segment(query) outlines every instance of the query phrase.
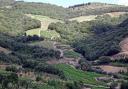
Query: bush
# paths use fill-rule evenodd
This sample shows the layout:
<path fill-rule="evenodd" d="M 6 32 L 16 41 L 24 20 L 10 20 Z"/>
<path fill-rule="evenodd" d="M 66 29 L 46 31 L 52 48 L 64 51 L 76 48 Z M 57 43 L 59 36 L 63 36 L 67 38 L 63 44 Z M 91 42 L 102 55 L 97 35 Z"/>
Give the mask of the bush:
<path fill-rule="evenodd" d="M 81 89 L 83 85 L 83 82 L 79 81 L 79 82 L 74 81 L 73 83 L 67 83 L 67 85 L 65 85 L 69 88 L 67 89 Z"/>
<path fill-rule="evenodd" d="M 42 80 L 42 77 L 41 76 L 37 76 L 36 79 L 37 82 Z"/>
<path fill-rule="evenodd" d="M 9 67 L 6 67 L 5 71 L 6 69 L 6 71 L 17 72 L 19 70 L 15 67 L 17 66 L 7 66 Z"/>
<path fill-rule="evenodd" d="M 116 88 L 118 84 L 114 82 L 110 85 L 110 88 L 108 89 L 115 89 Z"/>
<path fill-rule="evenodd" d="M 80 68 L 80 69 L 84 71 L 88 71 L 92 70 L 91 65 L 87 60 L 83 58 L 84 59 L 79 60 Z"/>
<path fill-rule="evenodd" d="M 99 58 L 97 62 L 98 65 L 109 64 L 111 62 L 111 58 L 107 56 L 103 56 Z"/>
<path fill-rule="evenodd" d="M 128 89 L 128 82 L 122 82 L 121 87 L 121 89 Z"/>

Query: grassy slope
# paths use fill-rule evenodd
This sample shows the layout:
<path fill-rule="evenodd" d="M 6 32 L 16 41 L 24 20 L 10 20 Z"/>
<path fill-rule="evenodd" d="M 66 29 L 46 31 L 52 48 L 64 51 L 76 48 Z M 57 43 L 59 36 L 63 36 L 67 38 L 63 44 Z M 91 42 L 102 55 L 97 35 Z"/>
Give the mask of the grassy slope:
<path fill-rule="evenodd" d="M 92 72 L 86 72 L 79 70 L 76 69 L 71 67 L 71 66 L 63 64 L 59 64 L 57 65 L 56 66 L 56 67 L 63 71 L 65 76 L 67 77 L 67 79 L 75 81 L 81 81 L 85 83 L 85 84 L 98 85 L 106 85 L 103 83 L 99 82 L 95 80 L 96 77 L 100 77 L 103 76 L 103 75 Z"/>
<path fill-rule="evenodd" d="M 37 42 L 33 42 L 29 44 L 32 45 L 43 46 L 44 48 L 53 49 L 54 49 L 53 45 L 53 41 L 43 40 L 45 41 Z"/>
<path fill-rule="evenodd" d="M 79 58 L 80 56 L 80 54 L 72 50 L 73 51 L 64 51 L 64 56 L 68 58 Z"/>
<path fill-rule="evenodd" d="M 69 21 L 74 21 L 75 20 L 79 22 L 87 21 L 96 20 L 94 19 L 98 16 L 94 15 L 89 15 L 91 16 L 81 16 L 69 19 Z"/>
<path fill-rule="evenodd" d="M 63 22 L 61 20 L 53 19 L 49 17 L 45 16 L 37 15 L 26 15 L 34 19 L 41 21 L 41 28 L 34 29 L 26 31 L 26 34 L 29 35 L 40 35 L 46 38 L 56 37 L 60 37 L 58 33 L 54 31 L 47 31 L 48 27 L 50 23 Z"/>
<path fill-rule="evenodd" d="M 81 16 L 69 19 L 69 21 L 74 21 L 75 20 L 79 22 L 88 21 L 96 20 L 96 17 L 100 15 L 90 15 L 88 16 Z M 99 16 L 108 15 L 112 17 L 116 17 L 115 18 L 125 14 L 128 14 L 128 12 L 109 12 L 111 13 L 106 13 Z"/>

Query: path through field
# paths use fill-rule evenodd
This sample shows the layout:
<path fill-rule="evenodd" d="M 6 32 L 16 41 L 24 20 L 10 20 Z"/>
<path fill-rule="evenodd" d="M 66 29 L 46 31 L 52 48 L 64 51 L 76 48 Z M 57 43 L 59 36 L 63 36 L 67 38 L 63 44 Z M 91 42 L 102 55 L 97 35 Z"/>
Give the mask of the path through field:
<path fill-rule="evenodd" d="M 33 29 L 26 31 L 27 36 L 28 35 L 32 35 L 30 36 L 36 35 L 41 36 L 41 35 L 43 32 L 44 30 L 44 34 L 47 33 L 46 35 L 48 35 L 50 34 L 50 31 L 48 31 L 48 28 L 49 24 L 53 23 L 62 22 L 63 22 L 63 21 L 55 19 L 45 16 L 37 15 L 27 14 L 27 16 L 33 18 L 31 19 L 35 19 L 41 21 L 41 27 L 36 29 Z M 59 35 L 57 33 L 53 32 L 53 36 L 56 36 L 56 34 L 59 38 Z M 51 33 L 52 35 L 52 32 Z M 48 33 L 49 33 L 49 34 L 48 34 Z"/>
<path fill-rule="evenodd" d="M 74 58 L 68 58 L 64 56 L 64 52 L 65 50 L 70 50 L 68 49 L 72 50 L 74 49 L 70 47 L 69 49 L 69 45 L 63 45 L 59 43 L 55 42 L 53 44 L 54 49 L 60 52 L 60 59 L 58 60 L 51 60 L 46 62 L 49 64 L 63 64 L 61 63 L 66 64 L 68 64 L 74 66 L 74 67 L 78 65 L 78 63 L 81 58 L 76 58 L 78 59 Z M 58 46 L 63 46 L 63 48 L 58 48 Z M 65 48 L 64 49 L 64 47 L 65 47 Z M 67 46 L 67 49 L 66 48 Z"/>

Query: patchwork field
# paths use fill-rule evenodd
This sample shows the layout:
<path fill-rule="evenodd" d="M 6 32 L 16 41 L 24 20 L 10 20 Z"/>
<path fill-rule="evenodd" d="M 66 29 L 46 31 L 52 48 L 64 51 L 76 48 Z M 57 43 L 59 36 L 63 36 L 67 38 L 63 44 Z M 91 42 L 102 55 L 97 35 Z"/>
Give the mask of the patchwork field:
<path fill-rule="evenodd" d="M 94 78 L 103 76 L 105 75 L 95 73 L 93 72 L 88 72 L 84 71 L 86 72 L 79 70 L 78 70 L 68 65 L 64 64 L 59 64 L 55 65 L 55 66 L 64 72 L 64 76 L 65 75 L 67 79 L 75 81 L 82 81 L 84 83 L 92 85 L 106 85 L 102 82 L 96 81 L 96 79 Z"/>

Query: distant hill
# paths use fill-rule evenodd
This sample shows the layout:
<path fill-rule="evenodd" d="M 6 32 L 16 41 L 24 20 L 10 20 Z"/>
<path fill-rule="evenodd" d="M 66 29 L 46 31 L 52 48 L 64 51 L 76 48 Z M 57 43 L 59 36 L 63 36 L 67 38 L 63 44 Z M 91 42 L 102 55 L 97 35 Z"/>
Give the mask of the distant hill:
<path fill-rule="evenodd" d="M 63 8 L 63 7 L 50 4 L 46 3 L 41 3 L 27 2 L 19 1 L 21 2 L 17 2 L 13 5 L 13 9 L 24 13 L 25 14 L 30 14 L 39 15 L 48 16 L 53 18 L 62 19 L 66 18 L 68 16 L 67 13 L 67 9 Z"/>
<path fill-rule="evenodd" d="M 128 12 L 128 7 L 121 5 L 110 4 L 104 3 L 92 3 L 80 4 L 72 6 L 71 6 L 68 8 L 66 8 L 59 6 L 46 3 L 42 3 L 28 2 L 21 1 L 9 0 L 0 0 L 0 6 L 6 6 L 11 5 L 13 9 L 13 10 L 18 11 L 19 11 L 25 14 L 29 14 L 40 15 L 47 16 L 57 19 L 63 19 L 63 20 L 67 19 L 81 16 L 96 15 L 100 15 L 105 13 L 120 12 Z"/>
<path fill-rule="evenodd" d="M 0 0 L 0 7 L 11 5 L 16 1 L 14 0 Z"/>
<path fill-rule="evenodd" d="M 71 5 L 68 9 L 70 10 L 70 13 L 69 13 L 71 17 L 81 16 L 90 15 L 100 15 L 105 13 L 118 12 L 128 12 L 128 7 L 121 5 L 110 4 L 104 3 L 87 3 L 85 4 L 80 4 L 72 6 Z"/>

